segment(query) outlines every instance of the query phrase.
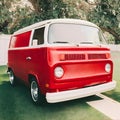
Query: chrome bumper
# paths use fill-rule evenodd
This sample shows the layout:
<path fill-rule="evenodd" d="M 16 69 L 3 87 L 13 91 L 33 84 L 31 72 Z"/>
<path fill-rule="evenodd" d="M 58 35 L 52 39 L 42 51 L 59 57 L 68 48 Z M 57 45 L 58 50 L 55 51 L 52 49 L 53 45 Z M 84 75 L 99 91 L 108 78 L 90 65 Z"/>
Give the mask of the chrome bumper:
<path fill-rule="evenodd" d="M 83 88 L 72 90 L 58 92 L 50 93 L 46 93 L 46 99 L 48 103 L 53 103 L 65 101 L 76 99 L 85 97 L 97 94 L 98 93 L 100 93 L 108 91 L 114 89 L 116 86 L 116 81 L 113 81 L 111 82 L 98 85 L 85 88 Z"/>

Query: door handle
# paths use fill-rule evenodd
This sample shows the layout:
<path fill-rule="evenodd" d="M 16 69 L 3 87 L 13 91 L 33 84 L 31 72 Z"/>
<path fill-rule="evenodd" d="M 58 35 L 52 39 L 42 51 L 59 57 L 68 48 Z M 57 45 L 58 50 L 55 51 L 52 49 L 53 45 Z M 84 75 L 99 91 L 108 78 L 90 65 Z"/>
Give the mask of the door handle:
<path fill-rule="evenodd" d="M 31 60 L 33 58 L 30 57 L 26 57 L 26 60 Z"/>

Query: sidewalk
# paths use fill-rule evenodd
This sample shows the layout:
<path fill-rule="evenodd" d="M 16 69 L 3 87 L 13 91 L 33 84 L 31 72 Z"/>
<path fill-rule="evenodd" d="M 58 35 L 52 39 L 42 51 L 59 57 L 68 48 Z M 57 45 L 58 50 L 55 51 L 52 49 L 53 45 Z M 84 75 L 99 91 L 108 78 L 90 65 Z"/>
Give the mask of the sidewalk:
<path fill-rule="evenodd" d="M 92 107 L 96 109 L 101 112 L 107 116 L 112 120 L 120 120 L 120 103 L 104 95 L 100 94 L 96 95 L 101 98 L 103 98 L 101 100 L 97 100 L 88 102 L 86 103 L 88 104 Z"/>

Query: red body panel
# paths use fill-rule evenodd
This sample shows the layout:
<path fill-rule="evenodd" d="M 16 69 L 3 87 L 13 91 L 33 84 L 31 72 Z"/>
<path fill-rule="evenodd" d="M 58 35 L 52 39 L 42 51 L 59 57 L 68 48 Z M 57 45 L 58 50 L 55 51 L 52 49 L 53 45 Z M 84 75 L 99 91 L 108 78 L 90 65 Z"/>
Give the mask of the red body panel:
<path fill-rule="evenodd" d="M 45 86 L 45 81 L 48 79 L 44 78 L 47 76 L 48 72 L 47 63 L 46 48 L 38 48 L 32 49 L 32 48 L 30 49 L 25 49 L 13 50 L 9 50 L 9 56 L 8 58 L 9 62 L 8 64 L 12 69 L 16 76 L 22 80 L 27 84 L 29 84 L 28 78 L 28 74 L 29 76 L 30 74 L 35 76 L 38 80 L 38 82 L 42 91 L 45 91 L 44 84 Z M 31 57 L 31 60 L 27 59 L 27 57 Z"/>
<path fill-rule="evenodd" d="M 28 78 L 29 74 L 36 76 L 41 91 L 44 95 L 47 92 L 53 92 L 67 90 L 81 88 L 93 85 L 100 84 L 107 82 L 110 82 L 112 79 L 112 73 L 113 67 L 110 72 L 110 73 L 105 72 L 105 65 L 108 63 L 112 65 L 112 62 L 109 57 L 110 53 L 109 49 L 105 48 L 91 46 L 91 47 L 86 46 L 82 47 L 67 47 L 64 46 L 60 47 L 52 47 L 32 48 L 14 49 L 10 49 L 8 55 L 8 67 L 12 69 L 16 76 L 22 80 L 27 84 L 29 84 Z M 60 79 L 56 78 L 54 74 L 54 70 L 56 66 L 61 66 L 64 70 L 64 74 Z M 32 59 L 27 59 L 29 57 Z"/>
<path fill-rule="evenodd" d="M 50 87 L 51 91 L 58 91 L 71 89 L 75 89 L 84 87 L 94 85 L 100 84 L 112 81 L 112 74 L 113 68 L 112 68 L 110 73 L 105 72 L 105 65 L 108 63 L 112 65 L 112 61 L 106 57 L 110 54 L 108 49 L 105 48 L 95 47 L 88 48 L 86 47 L 79 48 L 75 47 L 77 48 L 49 48 L 48 51 L 49 59 L 48 59 L 51 70 L 50 78 L 51 82 Z M 54 74 L 54 68 L 57 66 L 61 66 L 64 70 L 64 75 L 61 77 L 63 78 L 55 78 Z M 92 55 L 93 55 L 93 58 L 90 57 L 90 58 L 87 56 Z M 85 55 L 85 57 L 80 57 L 81 55 L 82 53 L 82 56 Z M 99 57 L 95 57 L 98 55 L 99 55 Z M 105 55 L 104 57 L 102 56 Z M 61 57 L 62 55 L 62 59 Z M 101 59 L 100 57 L 101 55 Z M 55 57 L 52 57 L 53 56 Z"/>

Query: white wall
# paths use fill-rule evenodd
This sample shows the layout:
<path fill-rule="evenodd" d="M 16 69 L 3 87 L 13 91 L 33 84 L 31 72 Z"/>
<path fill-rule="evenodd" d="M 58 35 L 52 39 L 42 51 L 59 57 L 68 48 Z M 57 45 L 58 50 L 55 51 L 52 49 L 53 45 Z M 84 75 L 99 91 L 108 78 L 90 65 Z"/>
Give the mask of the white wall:
<path fill-rule="evenodd" d="M 7 63 L 7 54 L 8 56 L 7 52 L 8 54 L 8 48 L 10 39 L 10 35 L 8 35 L 0 34 L 0 65 L 6 65 Z"/>

